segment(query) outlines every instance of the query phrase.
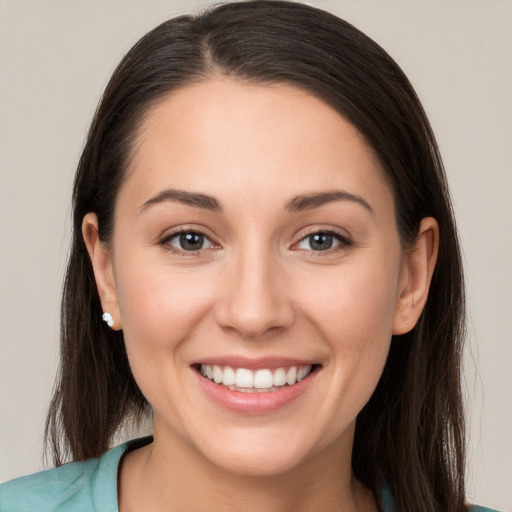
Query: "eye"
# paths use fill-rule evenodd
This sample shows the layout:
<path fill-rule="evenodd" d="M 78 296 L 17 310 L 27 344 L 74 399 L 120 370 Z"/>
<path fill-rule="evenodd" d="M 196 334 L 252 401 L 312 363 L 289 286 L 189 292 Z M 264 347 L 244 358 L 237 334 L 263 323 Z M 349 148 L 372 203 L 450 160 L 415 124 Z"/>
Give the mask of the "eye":
<path fill-rule="evenodd" d="M 345 246 L 350 245 L 349 241 L 343 237 L 335 233 L 321 231 L 308 235 L 298 242 L 297 247 L 299 249 L 318 252 L 323 251 L 327 251 L 342 245 Z"/>
<path fill-rule="evenodd" d="M 181 231 L 183 232 L 176 233 L 166 238 L 162 243 L 165 245 L 169 245 L 178 250 L 187 252 L 198 251 L 213 248 L 214 246 L 213 242 L 203 234 L 195 231 Z"/>

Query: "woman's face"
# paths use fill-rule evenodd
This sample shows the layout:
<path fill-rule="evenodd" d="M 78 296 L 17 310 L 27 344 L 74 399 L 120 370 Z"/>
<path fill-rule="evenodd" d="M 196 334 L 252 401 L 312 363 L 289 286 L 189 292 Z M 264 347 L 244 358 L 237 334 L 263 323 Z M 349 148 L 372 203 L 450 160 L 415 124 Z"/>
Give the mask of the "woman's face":
<path fill-rule="evenodd" d="M 113 239 L 104 260 L 105 276 L 95 267 L 104 309 L 113 312 L 115 325 L 123 329 L 129 361 L 137 383 L 154 410 L 155 442 L 165 437 L 201 459 L 242 474 L 278 474 L 327 453 L 350 452 L 355 419 L 374 391 L 386 361 L 392 333 L 400 331 L 408 273 L 396 226 L 392 193 L 375 156 L 352 125 L 319 99 L 289 85 L 247 85 L 225 78 L 188 86 L 169 95 L 150 112 L 141 126 L 131 167 L 117 198 Z"/>

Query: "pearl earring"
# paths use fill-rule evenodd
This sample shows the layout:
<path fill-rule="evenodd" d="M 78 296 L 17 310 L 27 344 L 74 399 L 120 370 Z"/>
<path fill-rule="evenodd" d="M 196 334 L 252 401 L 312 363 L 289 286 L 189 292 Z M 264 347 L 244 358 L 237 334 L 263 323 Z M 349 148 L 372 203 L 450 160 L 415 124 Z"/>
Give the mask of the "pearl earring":
<path fill-rule="evenodd" d="M 102 320 L 111 328 L 113 327 L 114 323 L 114 321 L 112 316 L 109 312 L 105 312 L 102 316 Z"/>

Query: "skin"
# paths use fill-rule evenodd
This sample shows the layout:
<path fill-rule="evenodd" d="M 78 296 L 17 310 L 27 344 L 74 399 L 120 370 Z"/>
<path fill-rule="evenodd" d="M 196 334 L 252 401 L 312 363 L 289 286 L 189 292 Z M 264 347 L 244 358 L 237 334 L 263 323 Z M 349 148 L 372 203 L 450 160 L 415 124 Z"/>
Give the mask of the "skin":
<path fill-rule="evenodd" d="M 215 510 L 274 511 L 377 510 L 373 496 L 353 477 L 350 461 L 356 416 L 369 399 L 382 373 L 393 334 L 401 334 L 413 328 L 425 303 L 437 253 L 438 229 L 435 219 L 423 219 L 415 248 L 405 250 L 398 236 L 392 191 L 376 157 L 353 126 L 327 105 L 307 93 L 289 85 L 248 85 L 221 76 L 173 92 L 153 108 L 140 127 L 133 162 L 117 198 L 113 238 L 108 245 L 98 241 L 96 216 L 92 213 L 84 218 L 83 233 L 91 257 L 103 308 L 114 316 L 114 329 L 123 329 L 130 364 L 136 380 L 154 410 L 154 443 L 126 455 L 120 469 L 119 510 L 207 510 L 215 502 Z M 247 358 L 286 357 L 313 362 L 318 366 L 304 392 L 288 404 L 266 414 L 245 414 L 218 406 L 204 392 L 192 363 L 228 354 Z M 214 211 L 173 200 L 150 201 L 167 189 L 206 194 L 217 201 L 222 211 Z M 287 206 L 294 197 L 335 190 L 353 195 L 305 209 L 291 210 Z M 204 233 L 207 238 L 200 251 L 184 251 L 174 233 L 182 229 Z M 318 232 L 336 232 L 332 249 L 314 251 L 309 236 Z"/>

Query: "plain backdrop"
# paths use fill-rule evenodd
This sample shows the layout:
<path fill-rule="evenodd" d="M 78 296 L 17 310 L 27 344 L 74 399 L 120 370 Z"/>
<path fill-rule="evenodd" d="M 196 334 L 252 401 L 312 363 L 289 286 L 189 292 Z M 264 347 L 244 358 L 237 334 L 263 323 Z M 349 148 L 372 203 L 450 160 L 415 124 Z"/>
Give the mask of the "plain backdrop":
<path fill-rule="evenodd" d="M 0 0 L 0 481 L 42 469 L 42 433 L 57 364 L 59 320 L 59 297 L 69 238 L 70 193 L 74 171 L 92 114 L 114 66 L 137 39 L 158 23 L 174 15 L 207 6 L 207 2 L 176 0 L 56 1 Z M 512 454 L 512 340 L 509 323 L 512 312 L 512 166 L 512 1 L 491 0 L 373 0 L 320 0 L 308 3 L 329 10 L 355 24 L 382 45 L 402 67 L 415 86 L 436 132 L 451 186 L 464 250 L 470 311 L 466 381 L 470 442 L 468 473 L 469 500 L 511 512 Z"/>

